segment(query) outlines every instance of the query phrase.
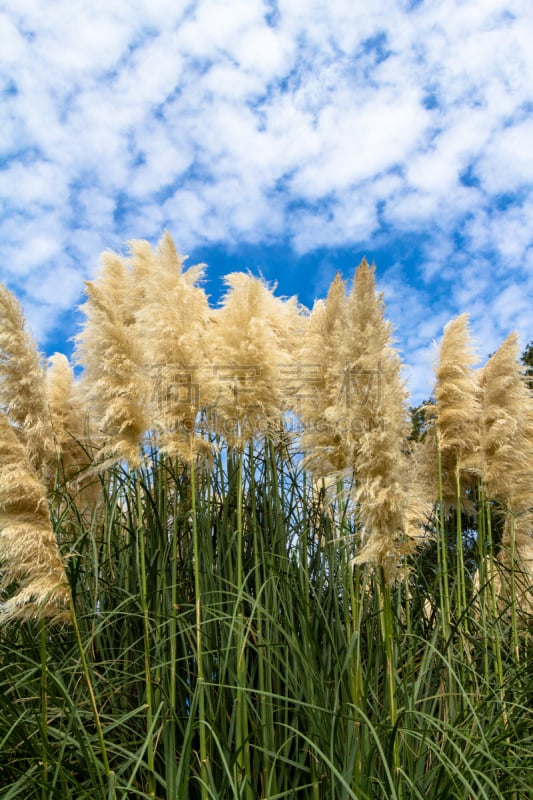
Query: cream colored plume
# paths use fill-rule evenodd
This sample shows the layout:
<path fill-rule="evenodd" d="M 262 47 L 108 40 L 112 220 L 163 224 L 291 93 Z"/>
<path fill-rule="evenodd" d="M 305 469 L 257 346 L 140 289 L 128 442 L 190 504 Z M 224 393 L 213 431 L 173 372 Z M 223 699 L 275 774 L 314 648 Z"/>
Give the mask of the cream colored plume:
<path fill-rule="evenodd" d="M 50 467 L 47 484 L 51 490 L 57 482 L 64 484 L 70 497 L 76 500 L 77 513 L 92 516 L 100 501 L 100 482 L 92 472 L 94 450 L 88 416 L 84 403 L 79 383 L 75 380 L 72 367 L 66 355 L 57 353 L 50 357 L 46 378 L 47 391 L 52 423 L 58 454 L 57 463 Z M 62 492 L 55 496 L 62 498 Z"/>
<path fill-rule="evenodd" d="M 179 256 L 170 235 L 166 233 L 154 253 L 147 242 L 131 242 L 132 270 L 143 300 L 137 312 L 137 328 L 151 387 L 150 402 L 151 427 L 161 450 L 187 463 L 196 456 L 210 457 L 210 449 L 206 439 L 197 433 L 198 417 L 201 409 L 212 404 L 215 397 L 215 385 L 212 368 L 206 353 L 206 333 L 212 314 L 205 291 L 197 285 L 203 276 L 205 265 L 197 265 L 183 271 L 184 259 Z"/>
<path fill-rule="evenodd" d="M 507 503 L 516 515 L 533 507 L 533 401 L 519 362 L 518 334 L 511 334 L 491 357 L 480 372 L 480 384 L 482 395 L 482 437 L 483 476 L 490 498 Z"/>
<path fill-rule="evenodd" d="M 24 447 L 4 414 L 0 414 L 0 623 L 47 617 L 56 620 L 68 620 L 70 615 L 70 591 L 50 519 L 44 486 L 29 465 Z"/>
<path fill-rule="evenodd" d="M 436 385 L 435 390 L 437 434 L 442 455 L 452 452 L 459 466 L 469 463 L 472 454 L 477 455 L 479 451 L 479 418 L 480 406 L 479 389 L 473 366 L 479 360 L 471 348 L 467 314 L 462 314 L 445 326 L 440 349 L 440 357 L 436 372 Z"/>
<path fill-rule="evenodd" d="M 86 413 L 79 388 L 75 381 L 73 369 L 66 355 L 60 353 L 56 353 L 48 359 L 48 368 L 46 374 L 46 387 L 51 421 L 57 446 L 61 455 L 65 455 L 71 449 L 73 440 L 78 448 L 86 440 L 88 432 L 87 427 Z"/>
<path fill-rule="evenodd" d="M 317 301 L 308 319 L 298 351 L 298 362 L 299 380 L 294 393 L 295 410 L 301 421 L 303 429 L 301 441 L 306 457 L 306 465 L 314 474 L 316 479 L 340 476 L 352 463 L 351 454 L 347 444 L 347 431 L 342 429 L 347 419 L 344 398 L 344 385 L 343 340 L 346 333 L 346 288 L 341 276 L 337 273 L 330 287 L 325 301 Z"/>
<path fill-rule="evenodd" d="M 82 386 L 92 420 L 102 439 L 100 456 L 104 465 L 124 459 L 132 468 L 140 464 L 140 448 L 149 423 L 147 415 L 148 383 L 144 368 L 142 350 L 136 325 L 136 314 L 139 304 L 132 275 L 125 260 L 113 253 L 106 253 L 102 258 L 102 268 L 95 281 L 86 282 L 87 301 L 82 308 L 87 318 L 83 330 L 76 338 L 76 359 L 83 367 Z"/>
<path fill-rule="evenodd" d="M 519 360 L 518 336 L 511 333 L 480 372 L 480 385 L 482 393 L 482 419 L 481 434 L 483 477 L 488 497 L 499 504 L 505 517 L 503 537 L 504 552 L 503 561 L 509 575 L 513 572 L 522 600 L 521 605 L 529 607 L 529 614 L 533 612 L 533 400 Z"/>
<path fill-rule="evenodd" d="M 465 511 L 472 511 L 468 491 L 476 486 L 480 473 L 480 388 L 473 365 L 478 361 L 471 345 L 467 314 L 462 314 L 445 326 L 440 347 L 439 360 L 436 368 L 435 405 L 428 406 L 429 429 L 424 441 L 425 459 L 428 480 L 431 484 L 435 502 L 439 497 L 439 485 L 437 445 L 440 451 L 443 499 L 445 510 L 457 509 L 457 489 L 459 484 L 461 505 Z"/>
<path fill-rule="evenodd" d="M 406 389 L 401 378 L 401 360 L 392 345 L 391 324 L 386 320 L 382 294 L 377 293 L 375 285 L 375 269 L 364 259 L 357 269 L 347 304 L 347 326 L 343 347 L 346 387 L 346 413 L 352 421 L 349 442 L 354 454 L 355 494 L 362 531 L 363 550 L 354 558 L 354 563 L 370 562 L 383 569 L 387 580 L 393 579 L 407 554 L 415 547 L 422 530 L 413 524 L 413 516 L 410 512 L 410 493 L 409 480 L 411 468 L 406 451 L 409 424 Z"/>
<path fill-rule="evenodd" d="M 284 301 L 276 297 L 264 281 L 243 273 L 232 273 L 225 278 L 228 289 L 221 308 L 217 310 L 209 329 L 209 356 L 217 386 L 217 394 L 211 410 L 211 418 L 214 429 L 225 437 L 230 445 L 241 446 L 250 439 L 278 429 L 287 406 L 286 385 L 287 372 L 295 364 L 294 351 L 295 333 L 301 325 L 298 306 L 294 300 Z"/>
<path fill-rule="evenodd" d="M 32 467 L 40 472 L 43 468 L 54 456 L 55 447 L 47 400 L 44 365 L 33 338 L 26 329 L 23 313 L 18 302 L 4 286 L 0 284 L 0 407 L 14 425 L 18 435 L 24 444 L 28 460 Z"/>

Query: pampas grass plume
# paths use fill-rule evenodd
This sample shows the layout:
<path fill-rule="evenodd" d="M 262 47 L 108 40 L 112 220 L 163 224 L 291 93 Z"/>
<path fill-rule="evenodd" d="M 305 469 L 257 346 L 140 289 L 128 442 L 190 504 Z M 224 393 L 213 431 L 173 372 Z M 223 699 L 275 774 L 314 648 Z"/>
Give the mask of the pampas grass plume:
<path fill-rule="evenodd" d="M 479 451 L 479 391 L 473 367 L 478 361 L 471 347 L 468 326 L 468 314 L 462 314 L 445 326 L 440 349 L 440 357 L 436 372 L 436 385 L 435 390 L 437 433 L 442 454 L 453 451 L 455 460 L 461 465 L 469 455 Z"/>
<path fill-rule="evenodd" d="M 0 623 L 48 617 L 57 620 L 69 620 L 70 592 L 63 565 L 51 525 L 44 486 L 29 465 L 24 447 L 18 439 L 5 415 L 0 414 L 0 589 L 9 596 L 0 603 Z"/>
<path fill-rule="evenodd" d="M 214 369 L 217 383 L 217 396 L 212 411 L 212 417 L 215 428 L 233 446 L 242 447 L 245 442 L 255 437 L 278 429 L 287 406 L 283 370 L 294 362 L 294 347 L 296 332 L 300 326 L 299 309 L 295 300 L 284 301 L 275 297 L 272 290 L 263 280 L 244 273 L 230 273 L 225 279 L 228 290 L 223 300 L 222 307 L 217 310 L 209 330 L 209 356 Z"/>
<path fill-rule="evenodd" d="M 471 344 L 467 314 L 463 314 L 445 325 L 439 353 L 439 360 L 435 371 L 436 381 L 434 392 L 435 404 L 426 406 L 429 428 L 421 452 L 426 465 L 428 478 L 435 501 L 439 498 L 439 479 L 437 447 L 440 451 L 443 502 L 445 511 L 457 508 L 457 491 L 459 482 L 461 503 L 465 511 L 471 511 L 468 491 L 476 486 L 480 473 L 480 392 L 478 379 L 473 366 L 478 361 Z"/>
<path fill-rule="evenodd" d="M 147 242 L 131 242 L 132 270 L 144 299 L 137 313 L 137 327 L 147 373 L 150 379 L 150 423 L 160 450 L 187 463 L 197 456 L 209 459 L 210 449 L 205 439 L 196 433 L 197 418 L 201 408 L 211 404 L 215 396 L 213 373 L 206 354 L 206 330 L 212 316 L 205 291 L 197 284 L 202 280 L 205 266 L 197 265 L 183 271 L 184 259 L 178 255 L 172 238 L 166 233 L 154 253 Z"/>
<path fill-rule="evenodd" d="M 79 383 L 75 380 L 73 370 L 68 358 L 59 352 L 50 357 L 46 377 L 46 382 L 51 419 L 58 453 L 58 462 L 49 468 L 47 486 L 51 490 L 57 482 L 64 483 L 70 498 L 76 498 L 77 513 L 91 518 L 100 501 L 100 483 L 96 476 L 92 474 L 93 454 L 92 432 Z M 63 495 L 59 492 L 55 495 L 59 498 Z"/>
<path fill-rule="evenodd" d="M 83 329 L 76 339 L 76 358 L 84 367 L 82 381 L 88 407 L 95 425 L 104 437 L 101 456 L 104 465 L 124 459 L 133 468 L 140 465 L 140 446 L 148 425 L 146 409 L 148 392 L 146 376 L 143 370 L 142 353 L 135 323 L 135 313 L 138 303 L 131 274 L 125 261 L 115 253 L 105 253 L 102 259 L 102 267 L 96 281 L 86 282 L 87 301 L 83 307 L 87 319 Z"/>
<path fill-rule="evenodd" d="M 387 581 L 392 581 L 403 564 L 404 556 L 416 546 L 418 535 L 412 536 L 414 530 L 409 511 L 410 496 L 408 479 L 411 471 L 405 448 L 409 427 L 406 399 L 407 393 L 400 374 L 401 360 L 392 345 L 391 324 L 385 318 L 383 295 L 375 290 L 375 269 L 364 259 L 357 269 L 347 304 L 348 331 L 345 340 L 347 348 L 345 354 L 350 381 L 356 381 L 356 390 L 351 392 L 349 413 L 358 421 L 359 435 L 353 438 L 355 483 L 355 494 L 363 537 L 363 550 L 354 558 L 354 563 L 370 562 L 381 568 Z"/>
<path fill-rule="evenodd" d="M 301 375 L 301 384 L 296 391 L 296 410 L 302 422 L 303 430 L 301 439 L 303 449 L 306 454 L 306 465 L 318 479 L 342 474 L 351 464 L 350 454 L 345 435 L 339 432 L 340 422 L 345 418 L 346 410 L 343 400 L 343 380 L 342 345 L 346 330 L 346 289 L 345 282 L 338 273 L 329 288 L 326 299 L 317 301 L 308 319 L 298 352 Z"/>
<path fill-rule="evenodd" d="M 521 605 L 533 612 L 533 399 L 519 361 L 518 335 L 510 334 L 481 370 L 480 383 L 482 394 L 482 430 L 483 477 L 489 499 L 498 501 L 505 518 L 503 537 L 504 552 L 503 562 L 516 571 L 516 583 L 521 595 Z"/>
<path fill-rule="evenodd" d="M 47 400 L 44 366 L 34 339 L 26 329 L 24 317 L 19 303 L 6 288 L 0 284 L 0 406 L 13 424 L 21 440 L 24 444 L 27 458 L 32 468 L 40 471 L 54 455 L 54 442 Z"/>
<path fill-rule="evenodd" d="M 73 370 L 68 358 L 64 354 L 56 353 L 49 358 L 46 376 L 46 388 L 49 408 L 54 435 L 60 454 L 64 455 L 68 451 L 73 439 L 80 442 L 84 439 L 87 433 L 86 414 L 79 389 L 75 381 Z"/>
<path fill-rule="evenodd" d="M 482 393 L 482 433 L 483 477 L 490 497 L 510 504 L 517 513 L 533 505 L 533 401 L 518 360 L 519 351 L 517 334 L 510 334 L 480 372 L 480 385 Z"/>

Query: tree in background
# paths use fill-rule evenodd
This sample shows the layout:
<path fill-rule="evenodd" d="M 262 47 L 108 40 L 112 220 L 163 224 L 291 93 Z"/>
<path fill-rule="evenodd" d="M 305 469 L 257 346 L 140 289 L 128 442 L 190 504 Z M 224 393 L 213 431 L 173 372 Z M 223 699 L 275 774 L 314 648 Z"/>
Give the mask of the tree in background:
<path fill-rule="evenodd" d="M 524 350 L 520 358 L 521 362 L 525 367 L 525 373 L 527 377 L 529 386 L 532 391 L 533 389 L 533 341 L 530 341 Z"/>

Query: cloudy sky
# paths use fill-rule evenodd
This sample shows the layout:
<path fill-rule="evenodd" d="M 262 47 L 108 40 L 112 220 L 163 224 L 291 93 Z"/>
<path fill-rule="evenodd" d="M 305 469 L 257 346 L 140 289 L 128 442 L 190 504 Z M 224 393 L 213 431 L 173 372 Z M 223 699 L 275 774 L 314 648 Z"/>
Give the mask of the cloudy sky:
<path fill-rule="evenodd" d="M 325 293 L 337 269 L 348 279 L 363 256 L 376 263 L 379 288 L 383 290 L 414 401 L 430 393 L 433 346 L 447 320 L 467 310 L 482 359 L 510 332 L 518 329 L 523 347 L 533 338 L 533 7 L 531 0 L 291 0 L 9 0 L 0 0 L 0 280 L 16 293 L 44 352 L 66 351 L 81 319 L 72 310 L 82 301 L 83 281 L 94 276 L 103 250 L 125 251 L 129 239 L 147 239 L 154 244 L 168 228 L 181 252 L 208 264 L 207 290 L 216 301 L 223 273 L 248 269 L 278 283 L 279 294 L 296 295 L 308 306 Z"/>

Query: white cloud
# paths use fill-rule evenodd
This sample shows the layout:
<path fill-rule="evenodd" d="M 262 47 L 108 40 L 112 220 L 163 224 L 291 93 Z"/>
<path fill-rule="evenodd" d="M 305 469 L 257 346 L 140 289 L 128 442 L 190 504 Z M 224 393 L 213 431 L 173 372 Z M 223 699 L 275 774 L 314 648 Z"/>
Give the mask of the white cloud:
<path fill-rule="evenodd" d="M 493 193 L 509 193 L 523 186 L 533 185 L 533 119 L 527 119 L 510 125 L 502 130 L 496 131 L 486 149 L 482 153 L 476 170 L 488 192 Z"/>
<path fill-rule="evenodd" d="M 469 115 L 459 114 L 455 123 L 434 137 L 429 147 L 425 151 L 421 150 L 410 159 L 406 169 L 406 179 L 410 187 L 416 191 L 427 192 L 437 197 L 448 196 L 451 191 L 456 191 L 460 183 L 461 174 L 476 158 L 482 150 L 491 131 L 484 126 L 484 116 L 474 108 Z"/>
<path fill-rule="evenodd" d="M 41 160 L 27 163 L 13 161 L 4 171 L 0 172 L 0 194 L 9 198 L 9 202 L 24 210 L 26 214 L 31 213 L 38 215 L 43 206 L 56 206 L 58 196 L 67 191 L 66 175 L 59 169 L 58 165 Z"/>
<path fill-rule="evenodd" d="M 319 208 L 315 211 L 308 210 L 296 212 L 292 215 L 292 236 L 293 246 L 298 253 L 306 253 L 318 247 L 340 246 L 368 239 L 376 229 L 378 225 L 376 210 L 374 204 L 343 194 L 330 208 L 328 214 L 324 214 L 323 209 Z"/>
<path fill-rule="evenodd" d="M 317 157 L 299 169 L 293 182 L 293 189 L 296 194 L 313 199 L 364 181 L 403 162 L 415 148 L 423 129 L 425 113 L 420 107 L 418 91 L 407 91 L 402 97 L 385 89 L 375 98 L 359 98 L 357 92 L 347 91 L 340 94 L 335 105 L 327 105 L 320 114 L 315 134 L 319 142 Z"/>
<path fill-rule="evenodd" d="M 0 38 L 2 42 L 2 47 L 0 55 L 0 64 L 2 68 L 17 64 L 24 55 L 26 45 L 24 39 L 17 28 L 16 23 L 5 14 L 0 14 Z"/>
<path fill-rule="evenodd" d="M 516 285 L 509 285 L 498 294 L 493 305 L 493 309 L 501 325 L 511 329 L 515 326 L 519 319 L 524 314 L 531 315 L 531 297 L 526 296 L 522 288 Z"/>
<path fill-rule="evenodd" d="M 473 252 L 479 250 L 492 251 L 491 268 L 498 276 L 505 276 L 509 271 L 518 268 L 524 268 L 527 253 L 533 247 L 533 233 L 531 227 L 531 221 L 533 213 L 533 196 L 523 202 L 518 197 L 515 203 L 507 207 L 488 209 L 478 208 L 464 227 L 469 241 L 469 247 Z"/>

